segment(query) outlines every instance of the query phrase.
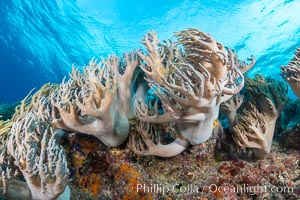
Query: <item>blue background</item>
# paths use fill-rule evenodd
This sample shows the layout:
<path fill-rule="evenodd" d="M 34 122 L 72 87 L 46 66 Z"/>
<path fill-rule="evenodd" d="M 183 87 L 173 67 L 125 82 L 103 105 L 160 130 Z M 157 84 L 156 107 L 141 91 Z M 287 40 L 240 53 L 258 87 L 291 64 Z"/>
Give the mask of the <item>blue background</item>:
<path fill-rule="evenodd" d="M 47 82 L 61 82 L 62 78 L 68 75 L 73 63 L 78 66 L 83 66 L 93 57 L 100 58 L 109 54 L 116 54 L 120 56 L 125 52 L 141 47 L 140 41 L 147 32 L 152 29 L 157 32 L 161 40 L 172 37 L 174 32 L 191 27 L 197 28 L 209 33 L 226 46 L 236 49 L 241 59 L 245 59 L 251 55 L 257 57 L 257 64 L 250 74 L 261 73 L 279 78 L 280 65 L 285 65 L 293 56 L 295 48 L 300 46 L 300 0 L 294 0 L 186 0 L 182 1 L 170 0 L 161 1 L 155 0 L 126 1 L 122 0 L 12 0 L 0 0 L 0 93 L 0 102 L 10 102 L 22 99 L 33 87 L 39 87 Z"/>

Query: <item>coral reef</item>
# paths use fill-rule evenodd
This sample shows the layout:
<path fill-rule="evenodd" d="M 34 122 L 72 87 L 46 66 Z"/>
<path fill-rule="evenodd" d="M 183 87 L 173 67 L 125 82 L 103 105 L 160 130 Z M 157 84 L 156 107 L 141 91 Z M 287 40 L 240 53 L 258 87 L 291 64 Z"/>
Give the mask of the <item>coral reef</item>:
<path fill-rule="evenodd" d="M 93 138 L 82 135 L 78 135 L 67 139 L 67 146 L 70 147 L 72 143 L 81 144 L 80 149 L 76 145 L 67 149 L 67 154 L 74 151 L 79 152 L 84 151 L 91 148 L 91 143 L 96 152 L 94 157 L 88 162 L 85 162 L 82 172 L 83 174 L 74 175 L 73 180 L 70 184 L 72 195 L 71 200 L 90 199 L 90 200 L 103 199 L 125 199 L 130 196 L 133 199 L 217 199 L 296 199 L 300 198 L 300 179 L 299 175 L 300 169 L 299 161 L 300 159 L 298 151 L 282 147 L 275 141 L 272 147 L 272 151 L 268 154 L 266 159 L 253 162 L 237 159 L 227 158 L 217 159 L 215 154 L 228 154 L 226 147 L 221 152 L 217 148 L 216 140 L 212 138 L 200 145 L 193 146 L 178 156 L 170 158 L 162 158 L 151 156 L 138 156 L 129 151 L 123 146 L 115 148 L 105 148 L 103 144 Z M 96 179 L 85 180 L 85 185 L 74 180 L 88 176 L 92 179 L 96 173 L 99 178 Z M 94 186 L 97 179 L 101 180 L 97 193 L 94 193 Z M 137 186 L 142 187 L 137 192 L 136 188 Z"/>
<path fill-rule="evenodd" d="M 252 68 L 255 62 L 254 56 L 250 59 L 252 64 L 247 65 L 239 61 L 231 49 L 225 47 L 211 36 L 201 31 L 194 29 L 189 29 L 176 33 L 178 40 L 176 45 L 160 44 L 158 40 L 157 35 L 153 32 L 148 33 L 142 41 L 146 47 L 148 52 L 147 54 L 138 51 L 138 55 L 142 59 L 141 68 L 145 74 L 145 78 L 151 89 L 159 98 L 162 104 L 163 114 L 159 114 L 158 102 L 146 102 L 142 100 L 135 100 L 136 115 L 139 120 L 148 123 L 161 123 L 174 122 L 179 133 L 176 139 L 172 143 L 164 145 L 160 143 L 160 136 L 157 131 L 151 129 L 154 125 L 145 125 L 145 128 L 140 128 L 140 130 L 142 140 L 136 140 L 134 136 L 131 137 L 130 148 L 138 154 L 145 155 L 154 155 L 164 157 L 168 157 L 175 156 L 185 150 L 189 143 L 193 145 L 199 144 L 204 142 L 212 135 L 214 122 L 218 117 L 220 104 L 226 101 L 233 95 L 238 93 L 244 87 L 244 78 L 243 73 Z M 180 46 L 184 49 L 181 51 L 178 46 Z"/>
<path fill-rule="evenodd" d="M 300 98 L 300 48 L 297 48 L 293 59 L 288 62 L 287 66 L 282 66 L 281 69 L 281 73 L 282 77 L 286 80 L 297 97 Z"/>
<path fill-rule="evenodd" d="M 244 78 L 244 74 L 253 67 L 256 61 L 253 55 L 247 63 L 239 60 L 235 51 L 226 47 L 206 33 L 193 28 L 175 33 L 177 39 L 160 42 L 155 32 L 151 31 L 141 40 L 146 49 L 126 54 L 121 58 L 110 56 L 99 61 L 92 59 L 88 65 L 80 69 L 73 67 L 69 79 L 64 79 L 61 84 L 46 84 L 32 96 L 32 90 L 22 101 L 11 118 L 0 120 L 0 191 L 5 198 L 18 199 L 162 199 L 196 199 L 201 192 L 201 199 L 249 198 L 253 195 L 271 198 L 290 198 L 289 194 L 282 192 L 271 193 L 263 191 L 256 191 L 247 195 L 233 190 L 246 184 L 250 187 L 264 183 L 267 188 L 286 186 L 296 188 L 292 197 L 298 197 L 299 183 L 299 156 L 294 149 L 287 154 L 280 152 L 281 148 L 295 144 L 291 142 L 300 137 L 298 129 L 286 130 L 283 135 L 291 141 L 280 147 L 276 144 L 272 153 L 270 151 L 276 126 L 280 126 L 279 118 L 287 100 L 287 86 L 279 81 L 258 75 L 253 78 Z M 241 147 L 251 148 L 258 158 L 269 158 L 254 163 L 233 159 L 230 151 L 238 151 L 234 142 Z M 282 67 L 282 73 L 288 82 L 297 80 L 298 73 L 293 73 L 299 64 L 299 48 L 294 59 L 287 67 Z M 226 115 L 229 123 L 229 130 L 224 129 L 218 119 L 220 106 Z M 228 132 L 232 133 L 231 142 L 228 138 Z M 229 192 L 222 189 L 217 188 L 228 188 Z"/>

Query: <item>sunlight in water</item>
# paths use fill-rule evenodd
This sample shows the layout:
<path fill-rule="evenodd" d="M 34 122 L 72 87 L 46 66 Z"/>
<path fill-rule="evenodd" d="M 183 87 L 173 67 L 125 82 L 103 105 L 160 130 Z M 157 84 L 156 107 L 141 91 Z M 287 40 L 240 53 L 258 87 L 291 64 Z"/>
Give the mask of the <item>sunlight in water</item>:
<path fill-rule="evenodd" d="M 8 58 L 3 65 L 15 66 L 0 74 L 1 94 L 7 93 L 8 87 L 12 87 L 19 91 L 22 97 L 31 88 L 48 81 L 59 82 L 70 70 L 72 63 L 81 66 L 86 64 L 93 57 L 101 57 L 110 54 L 121 55 L 125 52 L 134 50 L 142 46 L 140 42 L 143 36 L 150 30 L 154 30 L 158 33 L 160 40 L 168 39 L 177 31 L 192 27 L 200 29 L 209 33 L 219 41 L 237 51 L 241 59 L 245 60 L 250 55 L 254 55 L 258 61 L 251 74 L 262 73 L 274 76 L 279 78 L 279 69 L 281 65 L 285 65 L 292 56 L 295 48 L 299 46 L 300 28 L 299 23 L 300 17 L 297 13 L 300 8 L 300 1 L 292 0 L 288 1 L 276 0 L 252 1 L 248 0 L 244 1 L 195 1 L 190 0 L 178 1 L 123 1 L 119 0 L 109 1 L 84 0 L 72 1 L 65 1 L 59 0 L 47 2 L 43 1 L 34 2 L 27 0 L 23 1 L 18 0 L 10 2 L 3 1 L 3 10 L 6 14 L 1 22 L 6 29 L 0 30 L 1 46 L 1 56 Z M 10 75 L 10 79 L 17 79 L 22 82 L 25 78 L 16 76 L 16 71 L 21 73 L 19 64 L 31 74 L 36 74 L 29 84 L 21 87 L 16 84 L 7 85 L 8 78 L 3 76 Z M 8 97 L 1 97 L 6 101 L 19 99 L 19 96 L 12 99 Z"/>

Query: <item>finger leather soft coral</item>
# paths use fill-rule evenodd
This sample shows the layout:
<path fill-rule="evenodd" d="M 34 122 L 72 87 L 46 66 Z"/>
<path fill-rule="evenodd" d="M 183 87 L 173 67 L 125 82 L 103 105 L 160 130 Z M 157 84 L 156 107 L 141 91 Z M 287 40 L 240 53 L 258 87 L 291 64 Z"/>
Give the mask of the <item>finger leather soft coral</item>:
<path fill-rule="evenodd" d="M 69 172 L 64 151 L 62 147 L 58 145 L 51 123 L 49 116 L 42 113 L 36 107 L 40 108 L 45 105 L 39 103 L 44 102 L 40 94 L 46 94 L 50 86 L 48 83 L 47 87 L 44 87 L 33 96 L 31 104 L 29 95 L 24 99 L 18 107 L 13 117 L 13 124 L 8 131 L 6 128 L 6 133 L 1 135 L 0 160 L 3 188 L 2 195 L 10 199 L 59 199 L 63 197 L 65 199 L 70 199 L 70 192 L 67 185 Z M 18 178 L 18 173 L 20 171 L 26 183 Z"/>
<path fill-rule="evenodd" d="M 22 173 L 31 192 L 31 199 L 55 199 L 65 191 L 68 180 L 69 171 L 67 167 L 66 157 L 63 148 L 58 145 L 47 117 L 43 116 L 38 116 L 36 112 L 31 111 L 24 116 L 21 116 L 14 124 L 10 132 L 10 136 L 8 142 L 8 152 L 14 158 L 14 163 Z"/>
<path fill-rule="evenodd" d="M 284 83 L 270 78 L 266 79 L 263 75 L 257 75 L 252 79 L 250 78 L 246 79 L 246 92 L 250 97 L 250 102 L 248 102 L 249 105 L 244 108 L 243 112 L 238 115 L 235 123 L 231 129 L 233 130 L 233 137 L 235 141 L 239 146 L 244 147 L 253 148 L 255 153 L 256 157 L 260 159 L 265 157 L 270 152 L 274 133 L 277 119 L 280 115 L 284 108 L 285 104 L 287 100 L 287 87 Z"/>
<path fill-rule="evenodd" d="M 293 59 L 289 61 L 289 63 L 285 66 L 281 67 L 281 74 L 284 79 L 285 79 L 292 89 L 296 96 L 300 99 L 300 48 L 297 48 Z"/>
<path fill-rule="evenodd" d="M 155 123 L 176 122 L 176 126 L 179 131 L 179 136 L 173 143 L 165 145 L 150 143 L 144 128 L 141 134 L 145 141 L 141 143 L 132 139 L 130 145 L 135 152 L 142 155 L 155 155 L 165 157 L 175 156 L 183 151 L 189 143 L 193 145 L 199 144 L 205 142 L 212 134 L 214 121 L 218 118 L 220 104 L 226 101 L 233 95 L 238 93 L 244 87 L 244 78 L 243 73 L 252 68 L 255 62 L 254 56 L 251 59 L 251 63 L 248 65 L 239 61 L 231 49 L 226 48 L 207 33 L 194 29 L 190 29 L 175 33 L 178 39 L 177 45 L 169 46 L 165 44 L 160 44 L 155 32 L 151 32 L 146 35 L 142 42 L 146 46 L 148 53 L 137 52 L 142 61 L 141 68 L 145 73 L 145 78 L 153 92 L 158 96 L 162 104 L 163 110 L 163 114 L 159 113 L 157 102 L 152 106 L 142 100 L 137 99 L 135 102 L 136 115 L 139 120 L 148 123 Z M 183 52 L 178 48 L 183 47 Z M 152 137 L 154 141 L 159 139 Z M 175 55 L 169 52 L 175 52 Z"/>
<path fill-rule="evenodd" d="M 118 58 L 114 56 L 109 57 L 108 59 L 99 63 L 92 60 L 88 67 L 84 68 L 82 75 L 78 69 L 73 68 L 70 81 L 61 83 L 58 89 L 51 94 L 51 102 L 57 112 L 53 116 L 53 120 L 52 124 L 53 128 L 83 133 L 93 135 L 99 139 L 108 146 L 117 146 L 124 142 L 128 135 L 129 125 L 128 119 L 131 115 L 130 99 L 131 97 L 131 82 L 133 74 L 138 62 L 134 54 L 125 56 L 127 66 L 124 73 L 120 74 L 118 69 L 120 62 Z"/>

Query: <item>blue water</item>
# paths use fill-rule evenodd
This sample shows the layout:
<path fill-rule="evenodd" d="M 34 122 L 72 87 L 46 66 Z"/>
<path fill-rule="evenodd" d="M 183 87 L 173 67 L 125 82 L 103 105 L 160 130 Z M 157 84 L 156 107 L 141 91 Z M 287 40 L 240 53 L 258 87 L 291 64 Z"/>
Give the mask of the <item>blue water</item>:
<path fill-rule="evenodd" d="M 292 58 L 295 48 L 300 46 L 300 0 L 186 0 L 182 1 L 176 0 L 142 0 L 138 1 L 128 0 L 28 0 L 0 0 L 0 84 L 0 102 L 10 102 L 22 99 L 33 87 L 39 87 L 47 82 L 60 82 L 69 72 L 73 62 L 78 66 L 86 65 L 92 57 L 99 57 L 114 53 L 121 56 L 124 52 L 133 50 L 141 47 L 140 41 L 145 33 L 152 29 L 156 31 L 161 39 L 170 38 L 174 32 L 190 27 L 194 27 L 208 32 L 225 45 L 237 50 L 240 58 L 244 59 L 253 54 L 257 59 L 257 64 L 251 73 L 262 73 L 280 78 L 279 73 L 280 66 L 285 64 Z"/>

